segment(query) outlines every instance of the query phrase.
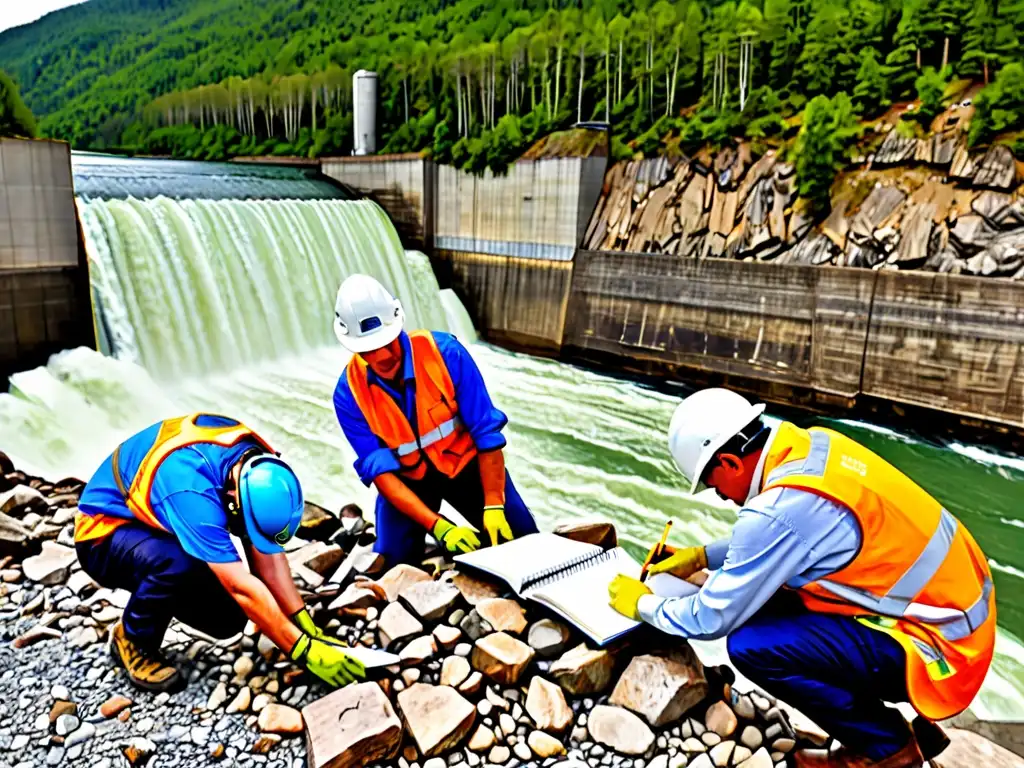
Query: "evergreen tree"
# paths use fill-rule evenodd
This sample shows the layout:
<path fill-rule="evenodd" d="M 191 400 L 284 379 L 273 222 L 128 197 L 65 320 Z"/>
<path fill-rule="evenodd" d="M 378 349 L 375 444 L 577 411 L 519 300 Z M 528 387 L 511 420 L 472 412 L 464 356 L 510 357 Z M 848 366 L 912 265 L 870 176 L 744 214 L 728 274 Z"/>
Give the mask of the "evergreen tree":
<path fill-rule="evenodd" d="M 975 102 L 975 114 L 970 127 L 969 140 L 972 145 L 989 141 L 1001 133 L 1024 126 L 1024 64 L 1014 62 L 1002 68 L 993 83 L 982 90 Z"/>
<path fill-rule="evenodd" d="M 856 118 L 852 104 L 846 93 L 841 92 L 831 99 L 823 95 L 816 96 L 808 103 L 803 115 L 803 121 L 795 150 L 797 189 L 799 195 L 807 199 L 812 212 L 816 215 L 824 215 L 830 209 L 830 189 L 837 171 L 841 167 L 847 142 L 856 132 Z"/>
<path fill-rule="evenodd" d="M 25 105 L 17 87 L 11 78 L 4 70 L 0 69 L 0 136 L 17 136 L 31 138 L 36 135 L 36 122 L 31 112 Z"/>
<path fill-rule="evenodd" d="M 999 60 L 996 48 L 996 38 L 998 26 L 993 6 L 993 0 L 974 0 L 966 20 L 966 27 L 963 39 L 963 55 L 957 70 L 963 75 L 971 77 L 982 76 L 986 85 L 990 82 L 991 66 Z"/>
<path fill-rule="evenodd" d="M 927 126 L 943 109 L 943 99 L 947 83 L 946 71 L 940 72 L 931 67 L 926 67 L 921 75 L 915 81 L 915 88 L 919 105 L 917 113 L 925 122 Z"/>
<path fill-rule="evenodd" d="M 859 111 L 867 115 L 877 114 L 880 109 L 888 105 L 888 80 L 884 70 L 878 59 L 878 53 L 874 47 L 868 46 L 862 50 L 853 93 L 853 99 Z"/>

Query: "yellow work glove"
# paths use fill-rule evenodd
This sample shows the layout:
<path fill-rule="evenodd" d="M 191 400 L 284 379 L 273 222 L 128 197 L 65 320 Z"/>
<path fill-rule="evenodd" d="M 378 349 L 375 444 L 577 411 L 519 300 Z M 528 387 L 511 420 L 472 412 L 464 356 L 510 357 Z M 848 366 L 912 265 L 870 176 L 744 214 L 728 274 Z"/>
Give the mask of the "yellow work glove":
<path fill-rule="evenodd" d="M 359 680 L 364 680 L 366 676 L 364 665 L 337 646 L 319 639 L 312 638 L 304 632 L 299 638 L 290 653 L 290 658 L 330 685 L 340 687 Z"/>
<path fill-rule="evenodd" d="M 467 553 L 477 550 L 480 546 L 480 541 L 476 534 L 469 528 L 461 526 L 456 526 L 443 518 L 438 518 L 431 532 L 449 553 Z"/>
<path fill-rule="evenodd" d="M 312 638 L 320 640 L 339 647 L 348 647 L 347 643 L 328 634 L 314 623 L 312 617 L 307 609 L 304 607 L 291 616 L 294 624 L 301 630 Z"/>
<path fill-rule="evenodd" d="M 648 587 L 637 579 L 620 574 L 611 581 L 608 587 L 611 607 L 618 612 L 634 620 L 640 621 L 640 617 L 637 608 L 639 599 L 644 595 L 653 593 Z"/>
<path fill-rule="evenodd" d="M 666 572 L 684 580 L 708 566 L 706 551 L 704 546 L 694 546 L 677 549 L 666 547 L 662 553 L 670 555 L 659 562 L 651 564 L 648 568 L 648 574 L 653 575 Z"/>
<path fill-rule="evenodd" d="M 491 546 L 497 545 L 501 540 L 510 541 L 513 539 L 513 535 L 505 515 L 504 505 L 484 506 L 483 519 L 483 525 L 490 539 Z"/>

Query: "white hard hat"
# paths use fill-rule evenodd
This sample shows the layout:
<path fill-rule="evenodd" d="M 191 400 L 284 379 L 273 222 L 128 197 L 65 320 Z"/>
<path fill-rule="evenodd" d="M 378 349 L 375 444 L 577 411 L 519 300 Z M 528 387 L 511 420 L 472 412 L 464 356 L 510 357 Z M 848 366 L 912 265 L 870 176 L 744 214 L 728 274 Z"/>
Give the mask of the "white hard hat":
<path fill-rule="evenodd" d="M 740 433 L 765 411 L 764 404 L 753 405 L 739 394 L 723 388 L 711 388 L 697 392 L 683 400 L 676 408 L 669 427 L 668 437 L 669 449 L 678 467 L 691 484 L 690 494 L 695 492 L 706 466 L 718 451 L 734 437 Z"/>
<path fill-rule="evenodd" d="M 401 304 L 379 281 L 368 275 L 356 274 L 346 278 L 339 287 L 335 307 L 334 332 L 340 343 L 353 353 L 367 352 L 382 348 L 397 338 L 403 329 L 405 316 Z"/>

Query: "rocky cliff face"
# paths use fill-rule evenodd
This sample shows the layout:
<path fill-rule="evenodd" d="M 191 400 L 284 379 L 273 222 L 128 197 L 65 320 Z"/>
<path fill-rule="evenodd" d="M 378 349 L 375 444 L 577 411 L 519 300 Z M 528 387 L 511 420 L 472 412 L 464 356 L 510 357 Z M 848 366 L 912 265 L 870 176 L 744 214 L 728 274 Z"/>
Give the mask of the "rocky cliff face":
<path fill-rule="evenodd" d="M 813 223 L 796 197 L 794 168 L 771 150 L 757 159 L 746 144 L 717 153 L 673 160 L 665 158 L 620 162 L 610 169 L 583 243 L 588 249 L 675 253 L 687 257 L 719 257 L 885 269 L 921 269 L 946 273 L 1024 278 L 1024 171 L 1007 147 L 997 145 L 977 154 L 967 150 L 964 126 L 946 119 L 935 134 L 926 139 L 906 138 L 888 124 L 879 125 L 880 145 L 837 179 L 833 189 L 831 213 L 823 222 Z"/>

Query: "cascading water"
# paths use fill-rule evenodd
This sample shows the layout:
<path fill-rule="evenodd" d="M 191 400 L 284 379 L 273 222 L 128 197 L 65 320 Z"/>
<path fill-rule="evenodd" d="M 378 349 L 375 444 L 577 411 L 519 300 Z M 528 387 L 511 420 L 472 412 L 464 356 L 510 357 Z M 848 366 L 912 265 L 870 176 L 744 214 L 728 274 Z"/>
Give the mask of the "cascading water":
<path fill-rule="evenodd" d="M 334 293 L 342 277 L 358 270 L 378 276 L 403 299 L 411 327 L 448 329 L 470 344 L 476 335 L 462 302 L 450 291 L 440 291 L 424 254 L 403 251 L 391 223 L 374 203 L 347 200 L 113 199 L 103 196 L 104 186 L 92 179 L 91 198 L 78 200 L 87 242 L 98 323 L 109 357 L 79 348 L 54 357 L 47 367 L 13 376 L 11 395 L 0 395 L 0 447 L 37 474 L 88 476 L 119 440 L 160 418 L 201 409 L 236 415 L 265 435 L 297 469 L 308 497 L 332 509 L 352 500 L 371 513 L 374 495 L 354 476 L 352 453 L 337 424 L 330 395 L 348 358 L 330 333 Z M 736 511 L 713 501 L 688 498 L 665 447 L 665 430 L 676 399 L 627 381 L 475 343 L 470 347 L 497 404 L 508 413 L 508 464 L 523 495 L 544 528 L 564 519 L 597 516 L 614 518 L 624 544 L 637 552 L 656 535 L 667 516 L 675 519 L 674 543 L 708 541 L 728 534 Z M 1011 486 L 1024 480 L 1024 468 L 978 449 L 964 449 L 959 454 L 893 433 L 870 432 L 862 425 L 837 424 L 913 473 L 937 467 L 946 504 L 974 530 L 1017 520 Z M 1001 631 L 993 670 L 974 708 L 982 718 L 1018 717 L 1024 714 L 1024 652 L 1012 635 Z M 991 549 L 998 586 L 1013 628 L 1020 632 L 1019 599 L 1007 596 L 1020 586 L 1024 559 L 1010 547 Z M 971 485 L 995 489 L 980 510 Z M 723 659 L 721 643 L 701 646 L 708 660 Z M 138 190 L 136 179 L 118 181 L 115 191 Z M 247 189 L 231 167 L 230 189 Z"/>

